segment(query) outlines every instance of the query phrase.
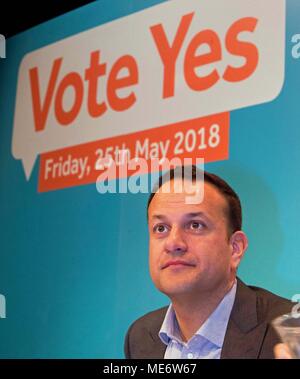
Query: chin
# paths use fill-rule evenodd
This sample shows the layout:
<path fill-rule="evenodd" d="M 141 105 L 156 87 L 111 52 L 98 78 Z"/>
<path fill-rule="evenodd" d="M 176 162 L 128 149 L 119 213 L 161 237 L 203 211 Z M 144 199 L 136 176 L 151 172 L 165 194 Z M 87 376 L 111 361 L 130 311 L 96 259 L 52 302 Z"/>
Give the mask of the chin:
<path fill-rule="evenodd" d="M 160 283 L 160 285 L 156 287 L 161 291 L 161 292 L 170 297 L 172 296 L 188 294 L 189 293 L 194 291 L 195 286 L 191 285 L 191 283 L 175 283 L 177 284 L 171 283 Z"/>

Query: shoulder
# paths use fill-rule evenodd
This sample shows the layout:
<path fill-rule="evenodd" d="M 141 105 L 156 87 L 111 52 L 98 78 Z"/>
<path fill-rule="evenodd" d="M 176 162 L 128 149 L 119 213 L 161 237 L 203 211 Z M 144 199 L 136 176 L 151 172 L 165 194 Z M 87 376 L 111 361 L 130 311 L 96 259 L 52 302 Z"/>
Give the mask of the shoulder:
<path fill-rule="evenodd" d="M 291 312 L 292 308 L 295 305 L 289 300 L 272 292 L 260 287 L 249 285 L 244 284 L 241 280 L 238 280 L 238 289 L 239 297 L 247 299 L 251 299 L 251 302 L 255 307 L 257 311 L 257 316 L 258 322 L 264 320 L 269 321 L 282 314 Z"/>
<path fill-rule="evenodd" d="M 168 308 L 167 306 L 166 306 L 150 312 L 149 312 L 144 315 L 140 317 L 132 323 L 128 330 L 128 334 L 130 332 L 135 333 L 142 330 L 153 331 L 159 331 L 163 321 Z"/>
<path fill-rule="evenodd" d="M 128 330 L 126 334 L 124 346 L 125 358 L 143 358 L 152 356 L 157 358 L 157 351 L 161 350 L 162 344 L 158 339 L 158 334 L 164 319 L 168 307 L 165 307 L 152 311 L 142 316 L 132 323 Z"/>
<path fill-rule="evenodd" d="M 254 292 L 256 296 L 258 313 L 259 318 L 263 318 L 271 320 L 279 315 L 291 312 L 292 308 L 295 305 L 291 301 L 287 299 L 273 293 L 263 288 L 255 286 L 248 286 L 250 290 Z"/>

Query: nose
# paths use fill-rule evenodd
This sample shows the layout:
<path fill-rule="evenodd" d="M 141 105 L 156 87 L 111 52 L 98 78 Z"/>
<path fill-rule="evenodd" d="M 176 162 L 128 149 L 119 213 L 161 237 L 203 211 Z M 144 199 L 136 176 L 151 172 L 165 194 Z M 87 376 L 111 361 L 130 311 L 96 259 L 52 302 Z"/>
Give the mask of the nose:
<path fill-rule="evenodd" d="M 183 232 L 177 227 L 172 227 L 172 228 L 166 240 L 165 241 L 165 250 L 169 253 L 177 253 L 181 254 L 186 252 L 187 250 L 187 245 L 185 241 L 183 236 Z"/>

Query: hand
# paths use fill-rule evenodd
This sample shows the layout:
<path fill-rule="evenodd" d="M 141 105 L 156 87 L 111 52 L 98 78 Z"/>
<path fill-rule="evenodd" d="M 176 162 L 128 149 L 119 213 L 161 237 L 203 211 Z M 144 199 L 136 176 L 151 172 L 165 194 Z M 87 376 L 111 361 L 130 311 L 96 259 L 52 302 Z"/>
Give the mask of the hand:
<path fill-rule="evenodd" d="M 274 350 L 274 354 L 276 359 L 292 359 L 292 355 L 287 345 L 283 343 L 278 343 L 280 344 L 275 345 Z"/>

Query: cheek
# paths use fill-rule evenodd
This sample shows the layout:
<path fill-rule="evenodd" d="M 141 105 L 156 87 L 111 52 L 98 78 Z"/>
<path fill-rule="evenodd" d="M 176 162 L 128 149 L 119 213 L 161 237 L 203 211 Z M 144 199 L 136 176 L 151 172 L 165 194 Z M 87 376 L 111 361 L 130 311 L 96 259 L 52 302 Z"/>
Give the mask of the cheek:
<path fill-rule="evenodd" d="M 149 248 L 149 261 L 150 271 L 152 272 L 156 270 L 158 265 L 159 261 L 160 254 L 158 246 L 156 242 L 157 241 L 150 241 Z"/>
<path fill-rule="evenodd" d="M 163 239 L 159 239 L 151 238 L 149 242 L 149 251 L 150 255 L 154 257 L 155 256 L 159 256 L 163 250 L 164 248 L 164 244 Z"/>
<path fill-rule="evenodd" d="M 191 240 L 189 244 L 192 248 L 192 249 L 196 254 L 200 262 L 206 263 L 212 265 L 223 265 L 229 263 L 231 259 L 231 254 L 229 246 L 223 238 L 219 238 L 215 236 L 211 237 Z"/>
<path fill-rule="evenodd" d="M 219 250 L 217 255 L 216 258 L 216 262 L 220 268 L 220 270 L 224 270 L 227 271 L 232 264 L 231 252 L 228 246 L 224 246 L 223 248 Z"/>

